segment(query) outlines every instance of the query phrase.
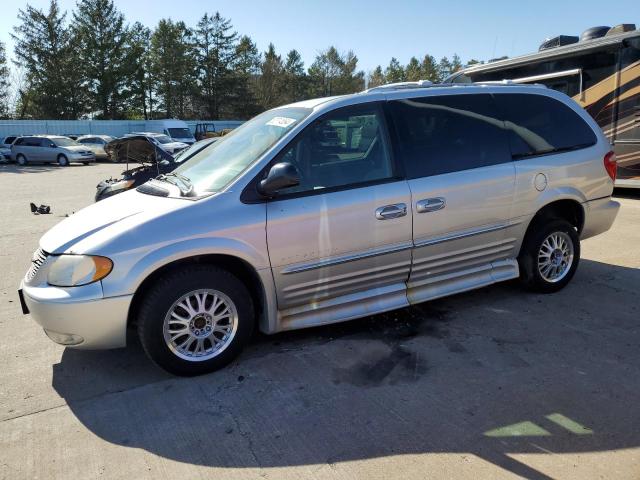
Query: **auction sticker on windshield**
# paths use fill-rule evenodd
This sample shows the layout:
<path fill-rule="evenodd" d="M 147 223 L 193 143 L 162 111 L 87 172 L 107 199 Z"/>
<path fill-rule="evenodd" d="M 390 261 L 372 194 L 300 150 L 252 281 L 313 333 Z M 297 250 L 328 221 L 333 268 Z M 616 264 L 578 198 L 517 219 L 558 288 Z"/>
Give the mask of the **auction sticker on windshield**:
<path fill-rule="evenodd" d="M 296 120 L 292 118 L 284 117 L 280 116 L 276 116 L 267 122 L 266 125 L 282 127 L 282 128 L 286 128 L 295 122 Z"/>

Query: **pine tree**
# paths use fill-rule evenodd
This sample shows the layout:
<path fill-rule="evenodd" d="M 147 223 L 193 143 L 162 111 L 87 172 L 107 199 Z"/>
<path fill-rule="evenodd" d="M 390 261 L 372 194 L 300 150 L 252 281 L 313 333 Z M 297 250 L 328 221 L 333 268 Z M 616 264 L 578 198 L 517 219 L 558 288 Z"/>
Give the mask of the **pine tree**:
<path fill-rule="evenodd" d="M 260 110 L 257 99 L 257 92 L 258 88 L 257 79 L 260 71 L 261 61 L 261 57 L 257 47 L 253 41 L 247 36 L 242 36 L 239 41 L 235 51 L 234 74 L 235 84 L 232 118 L 247 119 L 257 114 Z"/>
<path fill-rule="evenodd" d="M 161 103 L 159 107 L 164 110 L 166 117 L 190 118 L 194 116 L 192 100 L 195 82 L 195 62 L 191 32 L 182 21 L 175 23 L 170 20 L 162 19 L 151 36 L 151 47 L 150 51 L 151 63 L 151 71 L 155 81 L 155 90 Z"/>
<path fill-rule="evenodd" d="M 358 57 L 352 51 L 348 51 L 345 56 L 341 56 L 340 64 L 341 68 L 340 74 L 336 83 L 335 94 L 348 94 L 358 92 L 363 90 L 365 85 L 364 76 L 364 72 L 357 70 Z"/>
<path fill-rule="evenodd" d="M 234 92 L 234 75 L 233 68 L 236 51 L 237 33 L 232 30 L 231 22 L 217 12 L 212 16 L 205 14 L 198 23 L 194 32 L 196 58 L 198 69 L 198 86 L 205 116 L 211 119 L 219 119 L 223 113 L 228 113 L 232 106 L 231 102 Z"/>
<path fill-rule="evenodd" d="M 297 50 L 293 49 L 287 55 L 284 65 L 284 92 L 285 102 L 288 103 L 296 102 L 302 100 L 306 97 L 307 83 L 307 78 L 304 69 L 304 63 L 300 54 Z"/>
<path fill-rule="evenodd" d="M 8 105 L 9 91 L 9 69 L 7 65 L 5 49 L 4 43 L 0 42 L 0 118 L 4 119 L 8 118 L 10 106 Z"/>
<path fill-rule="evenodd" d="M 87 90 L 91 109 L 98 113 L 98 118 L 113 119 L 120 118 L 125 107 L 125 100 L 123 93 L 129 72 L 126 71 L 127 63 L 127 53 L 126 46 L 129 33 L 126 28 L 124 16 L 115 6 L 112 0 L 79 0 L 76 10 L 73 15 L 73 23 L 72 27 L 77 43 L 76 57 L 82 67 L 76 74 L 80 75 Z"/>
<path fill-rule="evenodd" d="M 150 55 L 151 31 L 137 21 L 129 30 L 127 38 L 125 64 L 125 71 L 127 75 L 127 85 L 124 93 L 128 103 L 128 118 L 140 118 L 148 119 L 153 117 L 153 78 L 151 74 L 151 59 Z"/>
<path fill-rule="evenodd" d="M 417 81 L 422 79 L 422 71 L 420 63 L 416 57 L 411 57 L 411 58 L 405 69 L 406 75 L 406 81 Z"/>
<path fill-rule="evenodd" d="M 385 71 L 385 75 L 386 83 L 390 83 L 401 82 L 406 80 L 406 74 L 403 67 L 395 57 L 393 57 Z"/>
<path fill-rule="evenodd" d="M 369 75 L 367 86 L 370 88 L 383 85 L 386 83 L 384 74 L 380 65 L 378 65 Z"/>
<path fill-rule="evenodd" d="M 438 71 L 438 67 L 435 60 L 433 56 L 426 54 L 421 63 L 421 79 L 430 81 L 436 84 L 439 80 Z"/>
<path fill-rule="evenodd" d="M 456 54 L 454 54 L 452 58 L 451 63 L 450 74 L 454 73 L 462 69 L 463 67 L 462 61 L 461 61 L 460 57 Z"/>
<path fill-rule="evenodd" d="M 69 29 L 66 24 L 66 13 L 61 13 L 56 0 L 51 0 L 47 13 L 28 5 L 25 10 L 19 10 L 18 17 L 19 24 L 13 28 L 14 32 L 12 36 L 15 42 L 15 64 L 25 70 L 27 87 L 21 91 L 19 100 L 21 116 L 26 116 L 56 119 L 75 119 L 84 113 L 85 98 L 78 72 L 78 63 L 75 58 L 77 46 Z"/>
<path fill-rule="evenodd" d="M 452 70 L 452 64 L 446 56 L 440 60 L 437 67 L 438 77 L 438 83 L 443 81 L 451 74 Z"/>
<path fill-rule="evenodd" d="M 277 106 L 283 104 L 283 76 L 284 66 L 281 57 L 277 55 L 273 44 L 271 43 L 264 55 L 264 59 L 261 65 L 258 93 L 258 98 L 261 106 L 265 109 L 269 109 Z"/>

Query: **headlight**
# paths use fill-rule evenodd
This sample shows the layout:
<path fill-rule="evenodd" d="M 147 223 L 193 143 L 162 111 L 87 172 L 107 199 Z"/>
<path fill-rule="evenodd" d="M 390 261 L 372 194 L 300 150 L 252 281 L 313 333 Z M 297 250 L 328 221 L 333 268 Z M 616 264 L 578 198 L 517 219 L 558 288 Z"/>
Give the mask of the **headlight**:
<path fill-rule="evenodd" d="M 113 263 L 110 259 L 100 256 L 78 255 L 70 255 L 65 254 L 51 257 L 53 261 L 49 269 L 47 281 L 50 285 L 64 287 L 79 286 L 89 284 L 105 278 L 111 271 L 113 267 Z"/>
<path fill-rule="evenodd" d="M 128 189 L 133 185 L 135 181 L 132 179 L 128 179 L 130 180 L 121 180 L 110 185 L 110 188 L 114 190 L 124 190 Z"/>

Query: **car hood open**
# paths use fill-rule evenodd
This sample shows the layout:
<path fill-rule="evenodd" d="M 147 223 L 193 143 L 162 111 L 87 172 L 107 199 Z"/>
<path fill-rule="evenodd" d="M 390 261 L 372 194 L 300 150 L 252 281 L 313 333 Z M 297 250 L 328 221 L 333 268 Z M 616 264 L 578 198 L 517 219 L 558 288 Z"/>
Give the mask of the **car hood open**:
<path fill-rule="evenodd" d="M 111 158 L 123 162 L 145 164 L 145 165 L 154 164 L 162 160 L 173 162 L 174 158 L 170 153 L 157 145 L 147 137 L 143 135 L 134 135 L 114 140 L 108 143 L 104 148 Z"/>

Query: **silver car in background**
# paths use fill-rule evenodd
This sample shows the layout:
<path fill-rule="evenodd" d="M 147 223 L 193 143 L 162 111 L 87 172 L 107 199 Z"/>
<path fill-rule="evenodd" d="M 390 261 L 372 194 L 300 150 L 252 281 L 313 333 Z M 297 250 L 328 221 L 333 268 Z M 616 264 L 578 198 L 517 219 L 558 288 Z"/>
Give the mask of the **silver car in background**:
<path fill-rule="evenodd" d="M 20 165 L 25 165 L 29 163 L 57 163 L 61 166 L 67 166 L 73 162 L 78 162 L 86 165 L 95 162 L 96 158 L 93 152 L 86 147 L 81 145 L 67 137 L 51 135 L 40 135 L 36 136 L 25 136 L 17 138 L 11 146 L 11 158 Z"/>
<path fill-rule="evenodd" d="M 105 150 L 104 146 L 116 138 L 108 135 L 82 135 L 77 138 L 76 142 L 85 147 L 93 152 L 95 156 L 97 161 L 105 161 L 109 160 L 109 157 Z"/>
<path fill-rule="evenodd" d="M 63 220 L 43 236 L 21 285 L 20 302 L 53 341 L 76 348 L 112 348 L 125 346 L 127 327 L 135 328 L 146 353 L 156 363 L 174 374 L 193 375 L 219 369 L 238 355 L 255 328 L 271 333 L 350 320 L 520 277 L 525 288 L 544 293 L 559 291 L 572 279 L 580 259 L 580 241 L 610 229 L 620 205 L 611 199 L 617 165 L 609 143 L 593 119 L 566 95 L 543 87 L 504 85 L 432 86 L 418 82 L 374 88 L 359 94 L 305 101 L 267 111 L 234 130 L 174 170 L 138 187 L 90 206 Z"/>

